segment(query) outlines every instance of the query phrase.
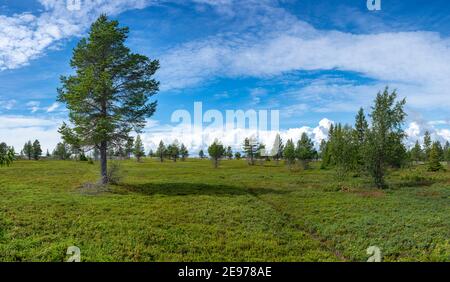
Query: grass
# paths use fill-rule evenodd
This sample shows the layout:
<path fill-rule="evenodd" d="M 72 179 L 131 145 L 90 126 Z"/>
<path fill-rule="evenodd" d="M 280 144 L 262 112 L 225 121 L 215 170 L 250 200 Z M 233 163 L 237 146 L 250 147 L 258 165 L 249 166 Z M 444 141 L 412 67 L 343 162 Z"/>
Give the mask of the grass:
<path fill-rule="evenodd" d="M 450 261 L 450 172 L 428 173 L 425 168 L 419 167 L 391 172 L 389 177 L 390 189 L 378 190 L 372 187 L 368 178 L 353 178 L 337 183 L 332 170 L 320 170 L 318 164 L 313 164 L 311 170 L 291 171 L 284 166 L 271 163 L 250 167 L 243 161 L 222 161 L 219 169 L 214 169 L 208 160 L 190 160 L 174 163 L 147 159 L 140 163 L 129 161 L 121 162 L 124 177 L 120 185 L 99 189 L 86 183 L 94 183 L 98 177 L 98 165 L 68 161 L 17 161 L 12 167 L 0 169 L 0 261 L 63 261 L 67 259 L 66 249 L 73 245 L 80 247 L 82 261 L 367 261 L 366 249 L 373 244 L 381 248 L 384 261 Z"/>

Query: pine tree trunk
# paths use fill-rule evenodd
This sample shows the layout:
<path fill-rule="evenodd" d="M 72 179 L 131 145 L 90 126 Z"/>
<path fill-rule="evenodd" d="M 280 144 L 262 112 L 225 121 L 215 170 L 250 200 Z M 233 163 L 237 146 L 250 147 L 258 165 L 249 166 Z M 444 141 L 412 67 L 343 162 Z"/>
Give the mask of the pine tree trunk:
<path fill-rule="evenodd" d="M 107 142 L 103 141 L 102 140 L 100 147 L 100 152 L 101 170 L 101 182 L 102 184 L 106 184 L 108 183 L 107 170 Z"/>

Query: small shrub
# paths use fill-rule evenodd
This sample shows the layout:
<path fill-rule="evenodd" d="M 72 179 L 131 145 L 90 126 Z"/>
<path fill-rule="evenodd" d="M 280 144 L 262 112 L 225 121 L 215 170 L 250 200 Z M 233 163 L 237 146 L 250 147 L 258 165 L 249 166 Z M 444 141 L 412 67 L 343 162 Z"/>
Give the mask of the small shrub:
<path fill-rule="evenodd" d="M 432 185 L 435 181 L 435 179 L 431 177 L 424 176 L 419 174 L 408 174 L 400 176 L 400 180 L 402 181 L 400 184 L 401 187 L 405 187 L 422 186 L 427 186 Z"/>
<path fill-rule="evenodd" d="M 122 179 L 122 170 L 120 164 L 117 162 L 111 162 L 108 168 L 107 174 L 108 182 L 113 185 L 115 185 L 119 184 Z"/>

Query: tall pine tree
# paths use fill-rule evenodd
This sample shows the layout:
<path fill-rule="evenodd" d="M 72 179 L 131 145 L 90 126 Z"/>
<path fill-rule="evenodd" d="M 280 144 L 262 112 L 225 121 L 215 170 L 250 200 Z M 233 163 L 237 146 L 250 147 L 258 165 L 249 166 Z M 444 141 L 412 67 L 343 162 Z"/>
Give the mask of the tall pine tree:
<path fill-rule="evenodd" d="M 130 139 L 130 132 L 134 130 L 139 133 L 145 125 L 145 120 L 154 114 L 156 107 L 156 102 L 149 103 L 149 98 L 157 93 L 159 84 L 153 77 L 159 66 L 159 61 L 151 60 L 145 56 L 133 53 L 124 45 L 129 31 L 127 27 L 120 27 L 117 21 L 109 20 L 105 15 L 101 15 L 96 22 L 92 24 L 88 36 L 80 41 L 74 50 L 71 65 L 76 74 L 69 76 L 62 76 L 61 81 L 62 87 L 58 89 L 58 100 L 66 104 L 69 111 L 69 119 L 73 125 L 72 129 L 64 123 L 59 132 L 63 135 L 64 140 L 70 143 L 75 139 L 79 140 L 80 145 L 86 147 L 96 147 L 100 150 L 101 170 L 101 179 L 104 184 L 108 183 L 107 168 L 107 156 L 109 148 L 125 143 Z"/>

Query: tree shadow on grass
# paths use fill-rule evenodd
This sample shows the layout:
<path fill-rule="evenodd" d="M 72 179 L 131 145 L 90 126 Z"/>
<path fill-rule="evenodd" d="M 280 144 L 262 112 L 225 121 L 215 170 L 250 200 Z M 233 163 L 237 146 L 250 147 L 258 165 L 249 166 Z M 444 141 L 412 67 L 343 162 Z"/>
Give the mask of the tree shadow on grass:
<path fill-rule="evenodd" d="M 146 183 L 144 184 L 128 184 L 120 186 L 124 189 L 131 192 L 140 193 L 146 195 L 162 195 L 171 196 L 194 195 L 228 196 L 242 195 L 283 194 L 287 193 L 287 191 L 268 188 L 249 188 L 224 185 L 219 184 L 215 185 L 199 183 Z"/>

